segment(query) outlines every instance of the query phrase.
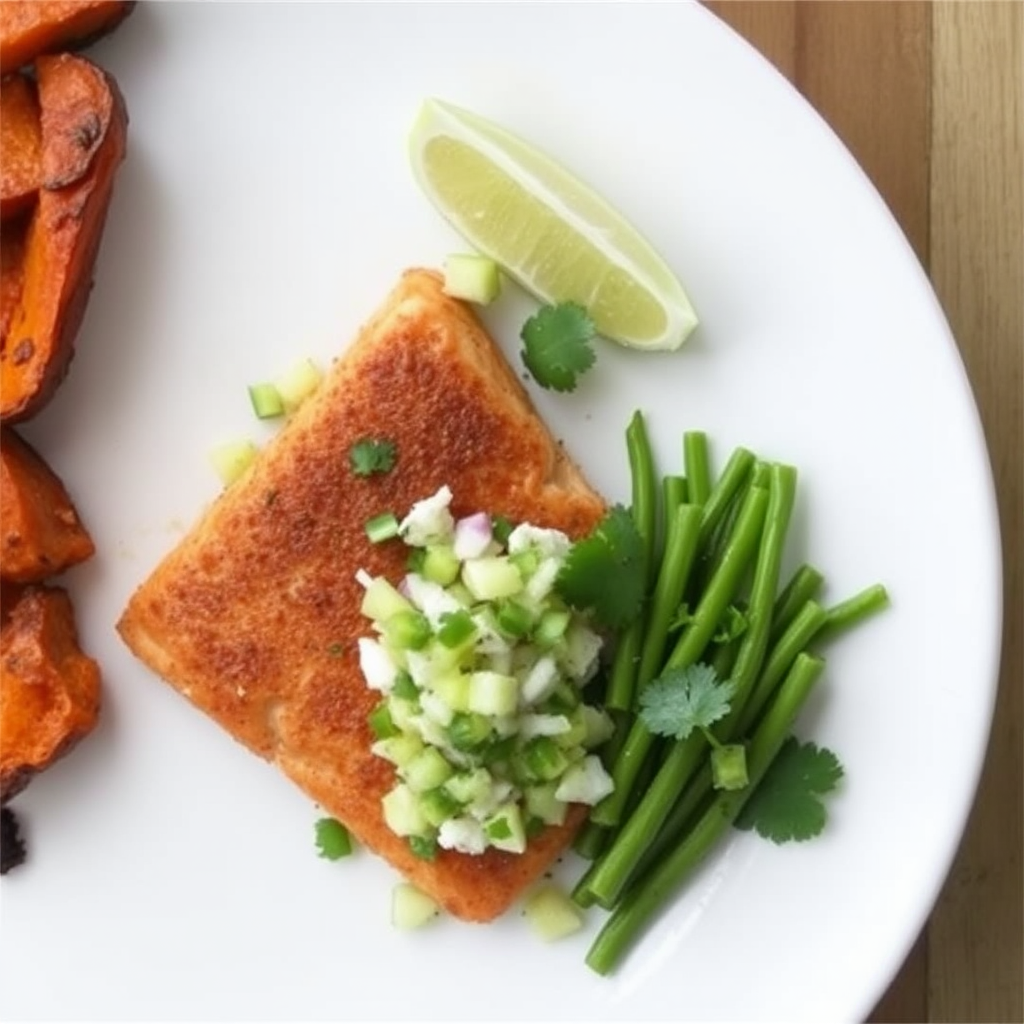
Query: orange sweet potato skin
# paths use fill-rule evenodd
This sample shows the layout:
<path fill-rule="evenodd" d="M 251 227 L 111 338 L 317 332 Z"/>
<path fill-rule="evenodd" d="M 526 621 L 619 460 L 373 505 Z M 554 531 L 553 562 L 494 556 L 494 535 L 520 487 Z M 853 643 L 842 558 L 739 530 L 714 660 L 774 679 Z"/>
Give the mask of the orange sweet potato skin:
<path fill-rule="evenodd" d="M 3 0 L 0 4 L 0 73 L 4 74 L 28 64 L 40 55 L 79 48 L 117 27 L 136 5 L 132 0 L 25 0 Z"/>
<path fill-rule="evenodd" d="M 95 550 L 94 544 L 61 480 L 39 454 L 10 427 L 0 427 L 0 578 L 19 583 L 39 582 L 91 557 Z"/>
<path fill-rule="evenodd" d="M 25 75 L 15 74 L 0 79 L 0 219 L 6 221 L 30 207 L 35 200 L 42 179 L 42 154 L 40 112 L 33 82 Z"/>
<path fill-rule="evenodd" d="M 0 421 L 15 423 L 31 417 L 48 401 L 67 372 L 92 285 L 93 271 L 117 170 L 125 155 L 128 118 L 123 99 L 114 79 L 87 59 L 69 54 L 38 58 L 36 66 L 42 125 L 42 184 L 26 235 L 21 296 L 0 343 Z"/>
<path fill-rule="evenodd" d="M 6 338 L 21 298 L 24 274 L 24 257 L 27 222 L 24 218 L 5 222 L 0 231 L 0 339 Z"/>
<path fill-rule="evenodd" d="M 26 786 L 32 777 L 69 752 L 97 723 L 100 707 L 100 674 L 97 664 L 80 650 L 72 606 L 66 591 L 57 587 L 30 586 L 23 589 L 6 585 L 2 589 L 3 614 L 0 629 L 0 803 L 5 803 Z"/>

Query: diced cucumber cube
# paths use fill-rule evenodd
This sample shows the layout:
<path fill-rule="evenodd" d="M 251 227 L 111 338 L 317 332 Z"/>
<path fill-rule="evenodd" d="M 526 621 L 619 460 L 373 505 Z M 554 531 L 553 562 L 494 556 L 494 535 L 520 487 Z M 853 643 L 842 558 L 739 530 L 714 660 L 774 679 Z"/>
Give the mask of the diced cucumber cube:
<path fill-rule="evenodd" d="M 491 735 L 491 726 L 486 717 L 472 712 L 468 713 L 455 713 L 447 730 L 447 735 L 451 744 L 456 750 L 469 752 L 482 745 Z"/>
<path fill-rule="evenodd" d="M 570 714 L 581 704 L 581 698 L 579 692 L 574 685 L 563 679 L 559 681 L 550 692 L 545 704 L 545 712 Z"/>
<path fill-rule="evenodd" d="M 228 442 L 215 446 L 209 453 L 209 457 L 215 471 L 224 486 L 229 486 L 242 476 L 258 456 L 258 448 L 252 440 L 243 439 Z"/>
<path fill-rule="evenodd" d="M 582 748 L 587 738 L 587 728 L 581 705 L 566 716 L 569 723 L 569 730 L 555 735 L 558 742 L 563 749 Z"/>
<path fill-rule="evenodd" d="M 444 783 L 444 787 L 452 797 L 460 803 L 466 805 L 484 800 L 491 791 L 492 783 L 492 775 L 484 768 L 477 768 L 458 772 L 450 776 Z"/>
<path fill-rule="evenodd" d="M 409 763 L 423 750 L 423 742 L 419 736 L 411 732 L 401 732 L 396 735 L 378 740 L 371 747 L 372 753 L 389 761 L 401 770 Z M 394 720 L 394 713 L 392 709 L 392 720 Z"/>
<path fill-rule="evenodd" d="M 398 535 L 398 520 L 392 512 L 384 512 L 370 518 L 364 525 L 365 532 L 369 540 L 373 543 L 382 543 L 387 540 L 394 538 Z"/>
<path fill-rule="evenodd" d="M 530 779 L 536 781 L 548 781 L 557 779 L 565 772 L 569 765 L 568 757 L 551 737 L 542 735 L 529 740 L 522 749 L 521 754 L 522 765 Z"/>
<path fill-rule="evenodd" d="M 533 641 L 542 648 L 550 648 L 564 636 L 572 616 L 568 610 L 551 610 L 543 613 L 533 633 Z"/>
<path fill-rule="evenodd" d="M 375 577 L 370 580 L 364 592 L 360 608 L 361 614 L 380 624 L 401 611 L 412 611 L 412 605 L 385 577 Z"/>
<path fill-rule="evenodd" d="M 402 775 L 405 781 L 413 791 L 422 793 L 442 785 L 453 773 L 453 769 L 442 753 L 433 746 L 424 748 L 403 766 Z"/>
<path fill-rule="evenodd" d="M 519 698 L 519 684 L 515 677 L 492 671 L 476 671 L 469 676 L 469 710 L 486 716 L 506 716 L 514 713 L 517 707 Z"/>
<path fill-rule="evenodd" d="M 430 623 L 424 614 L 413 609 L 400 611 L 389 617 L 382 625 L 384 636 L 388 644 L 399 650 L 420 650 L 428 643 L 432 635 Z"/>
<path fill-rule="evenodd" d="M 468 589 L 458 579 L 447 586 L 447 593 L 460 605 L 468 609 L 472 607 L 475 603 L 475 599 Z"/>
<path fill-rule="evenodd" d="M 404 733 L 412 732 L 412 721 L 420 712 L 418 700 L 410 700 L 398 697 L 397 693 L 393 691 L 388 701 L 388 708 L 391 719 L 397 729 Z"/>
<path fill-rule="evenodd" d="M 458 611 L 443 613 L 440 618 L 440 622 L 437 632 L 438 640 L 446 647 L 453 649 L 461 647 L 469 642 L 475 637 L 477 628 L 470 613 L 463 608 Z"/>
<path fill-rule="evenodd" d="M 470 678 L 456 669 L 452 669 L 439 674 L 431 682 L 432 692 L 454 712 L 466 712 L 471 710 L 470 703 Z"/>
<path fill-rule="evenodd" d="M 567 811 L 567 804 L 557 798 L 555 794 L 557 783 L 549 782 L 527 787 L 524 793 L 525 804 L 528 814 L 539 819 L 544 823 L 550 825 L 560 825 L 564 823 Z"/>
<path fill-rule="evenodd" d="M 391 689 L 391 695 L 402 700 L 414 702 L 418 699 L 420 691 L 409 672 L 405 670 L 398 670 L 395 675 Z"/>
<path fill-rule="evenodd" d="M 438 904 L 429 896 L 408 882 L 402 882 L 395 885 L 392 891 L 391 920 L 394 927 L 403 930 L 411 930 L 421 927 L 438 916 L 440 909 Z"/>
<path fill-rule="evenodd" d="M 323 377 L 323 373 L 311 359 L 303 359 L 298 361 L 275 379 L 274 384 L 279 394 L 286 412 L 293 412 L 316 390 Z"/>
<path fill-rule="evenodd" d="M 484 823 L 484 830 L 490 845 L 507 852 L 522 853 L 526 847 L 525 827 L 519 806 L 512 802 L 501 805 Z"/>
<path fill-rule="evenodd" d="M 453 583 L 457 580 L 461 564 L 450 544 L 436 544 L 425 547 L 419 572 L 425 579 L 446 587 Z"/>
<path fill-rule="evenodd" d="M 542 560 L 540 554 L 532 548 L 526 548 L 510 554 L 507 559 L 518 569 L 523 580 L 529 580 L 539 567 Z"/>
<path fill-rule="evenodd" d="M 533 616 L 532 611 L 522 604 L 513 600 L 506 600 L 499 603 L 496 608 L 495 620 L 498 628 L 505 634 L 511 637 L 520 638 L 527 635 L 533 624 Z"/>
<path fill-rule="evenodd" d="M 568 803 L 583 803 L 591 806 L 595 805 L 612 792 L 615 784 L 596 755 L 588 755 L 581 760 L 569 766 L 565 771 L 559 783 L 555 794 L 557 798 Z"/>
<path fill-rule="evenodd" d="M 544 883 L 526 897 L 523 907 L 525 917 L 536 934 L 543 940 L 549 942 L 558 940 L 579 930 L 583 922 L 582 915 L 570 898 L 552 883 Z"/>
<path fill-rule="evenodd" d="M 383 816 L 386 824 L 396 835 L 407 836 L 426 833 L 431 826 L 424 814 L 418 795 L 405 783 L 398 783 L 381 800 Z"/>
<path fill-rule="evenodd" d="M 248 393 L 255 416 L 260 419 L 270 419 L 283 415 L 285 411 L 284 400 L 274 383 L 263 382 L 248 386 Z"/>
<path fill-rule="evenodd" d="M 748 785 L 749 781 L 746 759 L 746 752 L 743 744 L 726 744 L 711 750 L 711 763 L 713 783 L 715 788 L 727 790 L 741 789 Z"/>
<path fill-rule="evenodd" d="M 411 727 L 422 739 L 424 743 L 446 750 L 450 745 L 446 728 L 425 714 L 420 713 L 411 719 Z"/>
<path fill-rule="evenodd" d="M 438 846 L 436 836 L 411 836 L 407 837 L 410 850 L 417 858 L 428 861 L 432 861 L 436 859 L 437 850 Z"/>
<path fill-rule="evenodd" d="M 368 724 L 377 740 L 392 738 L 397 735 L 399 731 L 393 721 L 387 703 L 381 703 L 374 708 L 368 716 Z"/>
<path fill-rule="evenodd" d="M 501 280 L 498 264 L 490 258 L 477 254 L 460 254 L 450 254 L 444 261 L 444 280 L 443 289 L 446 294 L 459 299 L 481 305 L 488 305 L 500 294 Z"/>
<path fill-rule="evenodd" d="M 439 828 L 447 821 L 459 815 L 463 806 L 451 796 L 444 788 L 439 787 L 419 794 L 420 809 L 424 817 L 432 827 Z"/>
<path fill-rule="evenodd" d="M 513 596 L 523 589 L 523 579 L 517 567 L 505 556 L 489 556 L 467 561 L 463 565 L 461 575 L 462 581 L 477 601 L 492 601 Z"/>
<path fill-rule="evenodd" d="M 582 744 L 590 750 L 600 746 L 609 740 L 615 731 L 615 724 L 610 715 L 603 709 L 587 705 L 581 705 L 581 710 L 586 730 L 586 736 Z"/>

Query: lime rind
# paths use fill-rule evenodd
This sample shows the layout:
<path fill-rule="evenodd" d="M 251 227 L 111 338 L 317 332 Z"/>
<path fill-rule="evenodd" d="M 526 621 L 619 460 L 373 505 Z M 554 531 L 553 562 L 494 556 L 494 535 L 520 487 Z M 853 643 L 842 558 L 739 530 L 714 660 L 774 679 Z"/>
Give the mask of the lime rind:
<path fill-rule="evenodd" d="M 425 100 L 410 135 L 410 163 L 419 186 L 444 216 L 475 248 L 500 264 L 506 273 L 543 302 L 574 300 L 587 304 L 601 333 L 620 344 L 649 350 L 678 348 L 698 324 L 697 315 L 679 280 L 645 237 L 601 195 L 546 154 L 509 131 L 472 112 L 437 99 Z M 511 195 L 520 208 L 533 204 L 532 217 L 545 223 L 550 251 L 510 258 L 508 250 L 514 240 L 501 231 L 497 240 L 488 239 Z M 489 173 L 500 179 L 487 204 L 465 211 L 465 192 L 472 189 L 472 182 Z M 441 188 L 431 164 L 444 163 L 448 178 L 454 166 L 458 173 Z M 576 266 L 555 267 L 562 251 L 572 251 Z M 584 286 L 579 282 L 579 268 L 590 262 L 594 272 Z M 568 293 L 564 279 L 576 276 L 576 292 Z"/>

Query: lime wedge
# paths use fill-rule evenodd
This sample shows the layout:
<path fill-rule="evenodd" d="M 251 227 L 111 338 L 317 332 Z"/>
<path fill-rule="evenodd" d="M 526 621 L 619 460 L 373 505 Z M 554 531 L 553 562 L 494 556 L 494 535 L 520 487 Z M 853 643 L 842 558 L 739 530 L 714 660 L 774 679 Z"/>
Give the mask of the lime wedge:
<path fill-rule="evenodd" d="M 649 350 L 678 348 L 697 325 L 697 316 L 680 282 L 647 240 L 603 198 L 544 153 L 503 128 L 471 112 L 434 98 L 425 101 L 410 134 L 410 158 L 416 181 L 442 214 L 473 247 L 499 264 L 507 274 L 544 303 L 575 301 L 586 307 L 601 335 L 627 346 Z"/>

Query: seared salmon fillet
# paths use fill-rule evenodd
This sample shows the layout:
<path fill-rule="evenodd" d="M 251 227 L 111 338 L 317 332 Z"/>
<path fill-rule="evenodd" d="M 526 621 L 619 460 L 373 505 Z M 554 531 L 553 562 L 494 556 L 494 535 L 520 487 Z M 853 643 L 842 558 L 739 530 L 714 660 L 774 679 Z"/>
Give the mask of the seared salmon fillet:
<path fill-rule="evenodd" d="M 311 396 L 240 479 L 223 492 L 184 539 L 133 594 L 117 626 L 134 654 L 249 749 L 276 764 L 316 802 L 451 913 L 463 919 L 486 922 L 502 913 L 557 857 L 586 813 L 574 807 L 565 825 L 542 832 L 521 855 L 491 849 L 477 856 L 442 850 L 433 861 L 419 860 L 383 820 L 380 800 L 395 782 L 392 765 L 371 753 L 367 717 L 379 696 L 364 685 L 356 642 L 371 631 L 360 611 L 362 588 L 354 576 L 359 568 L 398 581 L 406 571 L 403 545 L 368 543 L 363 524 L 385 509 L 403 516 L 414 503 L 448 484 L 455 516 L 483 511 L 581 536 L 595 527 L 606 507 L 540 419 L 511 367 L 468 306 L 445 295 L 437 273 L 410 269 Z M 394 441 L 398 460 L 390 472 L 359 478 L 349 468 L 348 452 L 356 442 L 369 438 Z"/>

